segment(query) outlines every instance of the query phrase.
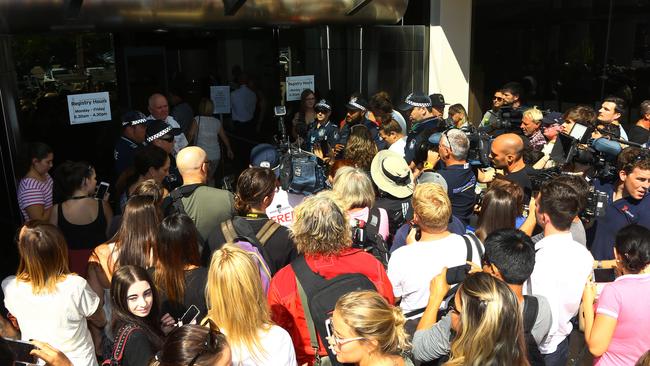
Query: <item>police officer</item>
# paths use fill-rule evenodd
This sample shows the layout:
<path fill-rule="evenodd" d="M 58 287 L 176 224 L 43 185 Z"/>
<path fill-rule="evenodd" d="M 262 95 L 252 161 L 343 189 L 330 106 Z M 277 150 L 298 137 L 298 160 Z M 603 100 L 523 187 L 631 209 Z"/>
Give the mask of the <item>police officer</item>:
<path fill-rule="evenodd" d="M 116 177 L 119 177 L 122 172 L 132 165 L 136 149 L 144 145 L 146 134 L 146 124 L 147 120 L 144 114 L 138 111 L 129 111 L 122 116 L 122 134 L 115 144 L 114 152 L 115 168 Z"/>
<path fill-rule="evenodd" d="M 414 160 L 417 147 L 428 138 L 431 133 L 443 130 L 445 129 L 445 122 L 442 118 L 442 111 L 445 105 L 444 98 L 441 94 L 435 94 L 431 95 L 436 99 L 435 108 L 431 98 L 423 93 L 419 92 L 410 94 L 406 97 L 404 103 L 399 107 L 402 111 L 407 112 L 411 124 L 411 128 L 407 138 L 405 150 L 405 159 L 412 169 L 415 165 Z"/>
<path fill-rule="evenodd" d="M 387 147 L 385 142 L 379 137 L 378 126 L 366 117 L 369 106 L 363 97 L 353 96 L 346 105 L 347 113 L 345 119 L 345 125 L 341 128 L 340 144 L 345 145 L 349 137 L 351 129 L 354 125 L 361 124 L 365 125 L 368 129 L 372 137 L 373 141 L 375 141 L 378 150 L 382 150 Z"/>
<path fill-rule="evenodd" d="M 315 119 L 309 126 L 307 134 L 306 147 L 307 150 L 312 151 L 317 144 L 327 143 L 327 151 L 323 151 L 324 154 L 328 154 L 329 148 L 335 148 L 336 144 L 338 144 L 340 139 L 338 127 L 333 123 L 329 119 L 332 109 L 329 103 L 325 99 L 321 99 L 314 107 L 315 115 Z"/>

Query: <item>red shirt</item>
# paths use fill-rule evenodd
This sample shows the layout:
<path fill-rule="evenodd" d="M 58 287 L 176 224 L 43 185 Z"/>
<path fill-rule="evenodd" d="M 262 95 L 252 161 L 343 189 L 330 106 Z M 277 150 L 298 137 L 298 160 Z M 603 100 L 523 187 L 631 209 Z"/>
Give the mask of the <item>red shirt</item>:
<path fill-rule="evenodd" d="M 272 319 L 276 324 L 287 330 L 293 341 L 299 366 L 305 363 L 313 365 L 314 355 L 310 343 L 308 330 L 296 284 L 295 274 L 291 265 L 287 265 L 275 274 L 271 281 L 268 296 Z M 378 292 L 392 305 L 394 301 L 392 286 L 381 263 L 371 255 L 359 249 L 347 249 L 336 256 L 306 255 L 306 262 L 311 269 L 325 278 L 330 279 L 344 273 L 359 273 L 365 275 L 374 284 Z M 327 354 L 326 349 L 319 337 L 320 352 L 323 356 Z"/>

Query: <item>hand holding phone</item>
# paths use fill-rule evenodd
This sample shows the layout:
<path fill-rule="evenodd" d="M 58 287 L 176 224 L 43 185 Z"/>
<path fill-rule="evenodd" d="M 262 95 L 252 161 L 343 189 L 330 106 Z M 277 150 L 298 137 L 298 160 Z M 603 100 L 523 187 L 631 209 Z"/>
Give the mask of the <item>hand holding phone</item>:
<path fill-rule="evenodd" d="M 106 199 L 106 195 L 108 191 L 110 184 L 106 182 L 100 182 L 100 183 L 97 187 L 97 189 L 95 195 L 95 199 L 100 200 L 104 200 Z"/>
<path fill-rule="evenodd" d="M 466 264 L 458 266 L 452 267 L 447 269 L 446 278 L 447 283 L 450 285 L 461 283 L 466 277 L 472 266 Z"/>
<path fill-rule="evenodd" d="M 593 274 L 592 278 L 595 283 L 605 283 L 612 282 L 614 281 L 616 277 L 615 270 L 614 268 L 596 268 L 594 269 L 593 270 Z"/>
<path fill-rule="evenodd" d="M 184 315 L 180 318 L 178 323 L 176 324 L 179 326 L 190 324 L 196 324 L 196 320 L 200 313 L 199 309 L 194 305 L 192 304 L 187 310 Z"/>
<path fill-rule="evenodd" d="M 25 341 L 6 338 L 4 338 L 5 341 L 14 355 L 15 357 L 15 362 L 19 363 L 30 364 L 38 364 L 38 358 L 30 353 L 33 350 L 38 348 L 34 344 Z"/>

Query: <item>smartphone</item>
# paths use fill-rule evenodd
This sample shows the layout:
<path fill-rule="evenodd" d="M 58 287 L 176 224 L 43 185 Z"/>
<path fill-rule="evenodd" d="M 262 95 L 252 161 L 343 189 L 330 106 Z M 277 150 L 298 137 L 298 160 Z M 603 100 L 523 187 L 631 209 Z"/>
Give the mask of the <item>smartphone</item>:
<path fill-rule="evenodd" d="M 330 318 L 329 318 L 325 320 L 326 330 L 327 337 L 328 339 L 334 335 L 332 323 L 332 319 Z M 329 348 L 334 355 L 336 354 L 335 348 L 330 346 Z M 328 340 L 324 340 L 324 343 L 328 344 Z"/>
<path fill-rule="evenodd" d="M 446 280 L 449 285 L 457 284 L 462 282 L 466 277 L 472 266 L 466 264 L 458 266 L 452 267 L 447 269 L 446 276 Z"/>
<path fill-rule="evenodd" d="M 38 364 L 39 360 L 37 357 L 30 354 L 30 351 L 37 348 L 34 344 L 24 341 L 5 338 L 4 339 L 14 355 L 16 364 Z"/>
<path fill-rule="evenodd" d="M 198 317 L 200 312 L 198 308 L 194 305 L 190 305 L 190 306 L 185 313 L 179 320 L 178 326 L 179 325 L 180 326 L 190 324 L 194 321 L 195 321 L 197 317 Z"/>
<path fill-rule="evenodd" d="M 282 116 L 286 115 L 286 107 L 284 106 L 275 106 L 274 109 L 274 115 L 277 116 Z"/>
<path fill-rule="evenodd" d="M 95 195 L 95 199 L 100 200 L 104 200 L 109 188 L 110 184 L 106 182 L 100 182 L 100 183 L 97 187 L 97 189 Z"/>
<path fill-rule="evenodd" d="M 593 270 L 593 277 L 594 282 L 599 283 L 605 283 L 612 282 L 616 279 L 615 273 L 615 269 L 613 268 L 597 268 Z"/>
<path fill-rule="evenodd" d="M 329 154 L 330 147 L 328 142 L 324 140 L 319 141 L 320 147 L 324 157 L 327 157 Z"/>

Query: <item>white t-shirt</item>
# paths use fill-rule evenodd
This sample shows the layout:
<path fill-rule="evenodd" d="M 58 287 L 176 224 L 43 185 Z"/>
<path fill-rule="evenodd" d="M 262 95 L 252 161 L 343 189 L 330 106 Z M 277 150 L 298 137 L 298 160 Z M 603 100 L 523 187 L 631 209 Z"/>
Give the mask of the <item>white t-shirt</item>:
<path fill-rule="evenodd" d="M 400 306 L 404 313 L 427 307 L 430 293 L 429 289 L 431 280 L 440 273 L 443 267 L 448 268 L 465 264 L 467 257 L 466 245 L 464 239 L 455 233 L 436 241 L 418 242 L 403 246 L 394 251 L 389 261 L 387 273 L 392 284 L 395 297 L 401 297 Z M 472 260 L 480 266 L 480 258 L 474 244 L 472 244 Z"/>
<path fill-rule="evenodd" d="M 398 154 L 403 157 L 405 156 L 405 150 L 407 138 L 407 136 L 404 136 L 404 137 L 398 140 L 391 145 L 388 149 L 389 150 L 394 152 Z"/>
<path fill-rule="evenodd" d="M 279 224 L 286 227 L 291 227 L 294 220 L 293 212 L 295 207 L 304 201 L 305 196 L 297 194 L 290 193 L 280 188 L 275 194 L 272 203 L 266 208 L 266 215 L 271 219 L 275 221 Z"/>
<path fill-rule="evenodd" d="M 296 366 L 297 364 L 295 352 L 291 338 L 286 330 L 274 324 L 268 331 L 260 330 L 259 334 L 261 347 L 263 348 L 263 354 L 257 354 L 255 358 L 251 355 L 246 347 L 242 346 L 240 347 L 231 345 L 232 359 L 232 365 L 241 366 Z"/>
<path fill-rule="evenodd" d="M 571 332 L 573 328 L 571 320 L 578 312 L 584 288 L 592 269 L 594 259 L 590 252 L 582 245 L 573 239 L 571 233 L 567 232 L 546 236 L 535 244 L 536 253 L 534 271 L 524 287 L 524 293 L 529 294 L 542 295 L 548 300 L 552 314 L 552 324 L 546 339 L 539 347 L 542 354 L 549 354 L 555 352 L 558 346 Z"/>
<path fill-rule="evenodd" d="M 9 276 L 1 283 L 5 298 L 5 305 L 9 312 L 16 317 L 21 329 L 21 336 L 23 340 L 33 339 L 46 342 L 63 352 L 75 366 L 97 366 L 93 344 L 87 324 L 86 318 L 94 314 L 98 307 L 100 302 L 99 298 L 82 277 L 75 275 L 69 275 L 56 285 L 56 291 L 48 294 L 33 295 L 31 284 L 27 282 L 17 281 L 15 276 Z"/>

